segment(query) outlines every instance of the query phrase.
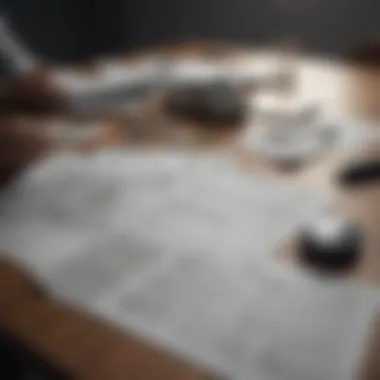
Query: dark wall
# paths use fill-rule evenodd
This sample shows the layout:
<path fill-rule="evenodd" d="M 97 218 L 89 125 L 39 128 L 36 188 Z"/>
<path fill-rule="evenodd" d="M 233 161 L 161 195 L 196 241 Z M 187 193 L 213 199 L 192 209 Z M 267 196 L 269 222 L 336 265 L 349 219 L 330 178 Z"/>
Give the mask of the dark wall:
<path fill-rule="evenodd" d="M 380 0 L 137 0 L 133 1 L 123 0 L 8 0 L 5 7 L 16 29 L 32 47 L 46 57 L 56 60 L 84 59 L 100 53 L 115 52 L 140 46 L 164 42 L 199 39 L 200 38 L 234 39 L 254 44 L 293 38 L 301 42 L 304 47 L 317 52 L 337 54 L 343 54 L 358 44 L 374 36 L 380 23 Z"/>

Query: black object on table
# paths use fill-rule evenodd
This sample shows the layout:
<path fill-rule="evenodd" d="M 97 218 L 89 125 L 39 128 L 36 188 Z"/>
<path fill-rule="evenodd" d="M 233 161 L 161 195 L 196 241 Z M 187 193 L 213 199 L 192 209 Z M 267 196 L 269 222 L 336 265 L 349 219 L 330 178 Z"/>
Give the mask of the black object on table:
<path fill-rule="evenodd" d="M 247 104 L 244 96 L 237 91 L 233 86 L 220 82 L 221 83 L 203 84 L 198 84 L 183 86 L 173 89 L 167 94 L 165 105 L 165 110 L 170 114 L 177 117 L 204 124 L 219 126 L 234 126 L 240 124 L 244 121 L 247 110 Z"/>
<path fill-rule="evenodd" d="M 299 233 L 297 242 L 298 244 L 297 248 L 298 256 L 304 264 L 318 270 L 329 272 L 345 272 L 355 267 L 358 263 L 361 257 L 363 246 L 363 235 L 361 229 L 355 224 L 343 219 L 331 219 L 328 215 L 326 217 L 316 221 L 305 227 Z"/>
<path fill-rule="evenodd" d="M 351 188 L 364 186 L 380 182 L 380 159 L 372 159 L 374 160 L 358 161 L 357 163 L 353 163 L 341 169 L 338 175 L 338 180 L 340 184 L 347 188 Z"/>

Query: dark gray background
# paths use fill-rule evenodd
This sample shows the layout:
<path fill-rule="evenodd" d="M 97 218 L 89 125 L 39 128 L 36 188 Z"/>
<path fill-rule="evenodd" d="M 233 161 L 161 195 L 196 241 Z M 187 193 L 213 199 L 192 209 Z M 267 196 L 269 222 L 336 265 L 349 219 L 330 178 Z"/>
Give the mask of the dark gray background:
<path fill-rule="evenodd" d="M 120 0 L 10 0 L 3 2 L 3 6 L 15 28 L 34 49 L 46 58 L 58 61 L 82 60 L 101 53 L 115 52 L 141 46 L 165 42 L 200 39 L 218 39 L 239 40 L 255 44 L 291 38 L 296 38 L 305 48 L 317 52 L 341 55 L 380 32 L 380 0 L 138 0 L 134 1 Z"/>

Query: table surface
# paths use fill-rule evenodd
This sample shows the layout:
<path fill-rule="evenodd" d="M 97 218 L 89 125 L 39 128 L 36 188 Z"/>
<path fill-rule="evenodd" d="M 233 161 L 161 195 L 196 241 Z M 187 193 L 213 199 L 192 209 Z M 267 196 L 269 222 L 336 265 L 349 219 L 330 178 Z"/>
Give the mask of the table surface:
<path fill-rule="evenodd" d="M 206 370 L 186 362 L 147 342 L 142 341 L 131 332 L 121 331 L 94 318 L 63 306 L 56 302 L 29 280 L 27 276 L 10 263 L 0 262 L 0 324 L 16 334 L 35 350 L 80 379 L 128 379 L 203 380 L 216 378 Z M 309 58 L 305 57 L 297 64 L 299 79 L 292 93 L 303 98 L 318 99 L 330 118 L 348 120 L 353 118 L 377 121 L 380 97 L 380 70 L 364 70 L 326 59 Z M 324 191 L 329 188 L 331 175 L 340 163 L 332 155 L 293 174 L 281 174 L 263 163 L 256 157 L 233 143 L 236 130 L 223 132 L 213 129 L 205 133 L 203 129 L 189 123 L 182 123 L 176 133 L 175 144 L 183 144 L 183 149 L 235 149 L 243 169 L 253 171 L 266 171 L 268 175 L 282 176 L 284 180 L 305 182 Z M 380 205 L 380 188 L 371 187 L 370 189 L 353 192 L 336 191 L 337 207 L 342 207 L 364 226 L 367 238 L 364 258 L 360 266 L 352 275 L 380 286 Z M 96 138 L 75 148 L 83 154 L 88 154 L 105 145 L 126 145 L 135 143 L 132 129 L 128 128 L 116 115 L 97 119 L 102 131 Z M 165 128 L 169 122 L 162 114 L 156 100 L 147 105 L 149 112 L 145 112 L 147 123 L 153 127 L 143 138 L 143 144 L 153 148 L 165 149 L 173 135 Z M 375 380 L 380 378 L 380 315 L 369 343 L 362 367 L 361 378 L 365 380 Z M 279 259 L 295 260 L 291 240 L 279 249 Z M 197 45 L 179 49 L 182 55 L 200 54 Z M 241 59 L 266 59 L 266 54 L 252 54 L 244 53 Z M 374 144 L 364 155 L 379 155 L 380 149 Z M 137 121 L 131 117 L 130 125 Z"/>

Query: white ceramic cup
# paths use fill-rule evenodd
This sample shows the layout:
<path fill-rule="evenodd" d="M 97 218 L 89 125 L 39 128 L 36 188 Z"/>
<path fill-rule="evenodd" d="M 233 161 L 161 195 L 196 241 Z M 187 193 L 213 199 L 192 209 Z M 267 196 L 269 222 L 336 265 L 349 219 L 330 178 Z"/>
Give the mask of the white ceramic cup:
<path fill-rule="evenodd" d="M 253 105 L 254 127 L 256 130 L 256 141 L 255 145 L 258 150 L 269 159 L 278 163 L 297 162 L 313 157 L 322 150 L 324 144 L 321 138 L 321 132 L 325 123 L 321 118 L 318 103 L 314 101 L 308 101 L 300 99 L 290 99 L 272 95 L 266 95 L 255 98 Z"/>

